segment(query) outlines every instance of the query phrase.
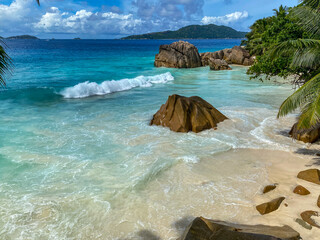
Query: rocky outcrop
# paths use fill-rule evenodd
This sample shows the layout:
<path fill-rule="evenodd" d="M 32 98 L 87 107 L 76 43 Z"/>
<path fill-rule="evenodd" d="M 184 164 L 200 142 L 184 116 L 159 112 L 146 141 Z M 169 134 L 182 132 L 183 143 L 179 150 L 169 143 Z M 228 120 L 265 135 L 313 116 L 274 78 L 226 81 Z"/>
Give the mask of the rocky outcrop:
<path fill-rule="evenodd" d="M 169 127 L 172 131 L 179 132 L 187 132 L 192 131 L 197 133 L 210 128 L 216 128 L 218 123 L 223 121 L 228 118 L 221 113 L 210 104 L 201 98 L 196 96 L 191 97 L 187 97 L 176 95 L 170 95 L 167 101 L 153 117 L 150 124 L 153 125 L 161 125 L 165 127 Z"/>
<path fill-rule="evenodd" d="M 180 42 L 175 42 L 169 45 L 161 45 L 159 50 L 159 54 L 156 55 L 154 64 L 156 68 L 157 67 L 180 68 L 191 68 L 200 67 L 202 66 L 201 61 L 200 54 L 199 56 L 198 50 L 195 46 L 187 42 L 183 41 L 178 41 Z"/>
<path fill-rule="evenodd" d="M 209 61 L 209 65 L 211 70 L 231 70 L 231 68 L 227 63 L 225 60 L 215 59 L 211 58 Z"/>
<path fill-rule="evenodd" d="M 265 186 L 263 190 L 263 194 L 267 193 L 275 189 L 276 187 L 276 185 L 269 185 Z"/>
<path fill-rule="evenodd" d="M 309 195 L 310 193 L 306 188 L 300 185 L 299 185 L 292 191 L 295 193 L 301 195 Z"/>
<path fill-rule="evenodd" d="M 235 46 L 231 49 L 226 49 L 214 52 L 210 52 L 202 53 L 200 54 L 201 60 L 203 66 L 208 66 L 210 63 L 210 59 L 217 59 L 224 60 L 229 64 L 235 64 L 249 66 L 253 64 L 254 62 L 254 57 L 250 56 L 249 52 L 242 47 L 238 46 Z"/>
<path fill-rule="evenodd" d="M 306 222 L 312 226 L 319 228 L 320 228 L 319 221 L 320 220 L 319 216 L 320 216 L 318 212 L 314 211 L 306 211 L 302 213 L 301 214 L 301 218 Z M 315 216 L 317 219 L 318 220 L 314 220 Z"/>
<path fill-rule="evenodd" d="M 206 219 L 202 217 L 198 217 L 190 224 L 182 236 L 179 240 L 236 240 L 234 239 L 241 240 L 296 240 L 300 239 L 300 234 L 288 226 L 279 227 L 275 227 L 262 225 L 244 225 L 229 223 L 221 221 L 217 221 Z"/>
<path fill-rule="evenodd" d="M 295 123 L 297 124 L 294 124 L 290 132 L 289 131 L 289 135 L 293 137 L 294 139 L 305 142 L 306 143 L 313 143 L 317 141 L 319 139 L 320 135 L 320 128 L 307 130 L 299 130 L 297 126 L 299 124 Z"/>
<path fill-rule="evenodd" d="M 280 198 L 275 199 L 269 202 L 264 203 L 257 206 L 256 207 L 256 208 L 262 216 L 263 215 L 270 213 L 277 210 L 280 206 L 282 202 L 285 198 L 284 197 L 280 197 Z"/>
<path fill-rule="evenodd" d="M 311 183 L 319 184 L 320 186 L 320 171 L 317 169 L 307 169 L 309 170 L 302 171 L 298 173 L 297 177 L 306 181 L 313 182 Z"/>

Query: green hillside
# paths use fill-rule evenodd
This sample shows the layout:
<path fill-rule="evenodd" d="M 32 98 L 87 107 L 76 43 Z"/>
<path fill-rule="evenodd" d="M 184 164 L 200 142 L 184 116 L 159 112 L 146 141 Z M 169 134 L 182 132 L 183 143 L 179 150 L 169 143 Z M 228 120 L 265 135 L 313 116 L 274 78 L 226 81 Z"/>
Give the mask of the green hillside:
<path fill-rule="evenodd" d="M 212 24 L 207 25 L 192 25 L 184 27 L 176 31 L 169 31 L 150 33 L 139 35 L 133 35 L 126 37 L 121 39 L 204 39 L 227 38 L 244 38 L 247 32 L 240 32 L 233 29 L 229 27 L 223 26 L 219 26 Z"/>

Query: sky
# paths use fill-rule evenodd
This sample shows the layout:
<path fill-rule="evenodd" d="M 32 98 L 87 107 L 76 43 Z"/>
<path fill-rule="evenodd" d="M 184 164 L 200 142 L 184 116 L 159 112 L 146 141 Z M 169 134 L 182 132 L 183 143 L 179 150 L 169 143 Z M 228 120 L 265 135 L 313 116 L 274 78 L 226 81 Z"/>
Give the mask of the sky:
<path fill-rule="evenodd" d="M 249 31 L 249 27 L 253 24 L 255 20 L 273 15 L 273 9 L 278 8 L 281 4 L 289 7 L 297 5 L 298 0 L 85 0 L 40 0 L 41 6 L 37 5 L 36 0 L 0 0 L 0 36 L 6 37 L 10 36 L 26 34 L 32 35 L 42 38 L 73 38 L 78 37 L 86 39 L 112 39 L 134 34 L 138 34 L 169 30 L 176 30 L 184 26 L 195 24 L 201 25 L 208 24 L 212 24 L 229 26 L 240 31 Z"/>

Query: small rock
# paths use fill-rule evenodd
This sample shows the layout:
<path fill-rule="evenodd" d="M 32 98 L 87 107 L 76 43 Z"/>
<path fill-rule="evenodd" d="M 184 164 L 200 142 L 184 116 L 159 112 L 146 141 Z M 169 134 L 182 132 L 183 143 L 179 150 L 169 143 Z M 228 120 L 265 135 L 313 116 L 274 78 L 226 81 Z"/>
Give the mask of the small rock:
<path fill-rule="evenodd" d="M 275 189 L 276 187 L 276 185 L 269 185 L 265 186 L 263 190 L 263 194 L 267 193 Z"/>
<path fill-rule="evenodd" d="M 311 183 L 319 184 L 320 186 L 320 171 L 317 169 L 310 169 L 303 171 L 299 172 L 299 175 L 298 173 L 297 177 L 306 181 L 313 182 Z"/>
<path fill-rule="evenodd" d="M 301 195 L 309 195 L 310 193 L 307 189 L 300 185 L 299 185 L 292 191 L 295 193 Z"/>
<path fill-rule="evenodd" d="M 288 204 L 286 203 L 283 205 L 286 207 L 288 207 Z"/>
<path fill-rule="evenodd" d="M 281 197 L 276 199 L 275 199 L 269 202 L 264 203 L 257 206 L 256 207 L 256 208 L 262 216 L 263 215 L 264 215 L 277 210 L 280 206 L 282 202 L 285 198 L 286 197 Z"/>
<path fill-rule="evenodd" d="M 216 59 L 210 58 L 209 61 L 210 70 L 216 70 L 214 71 L 223 70 L 232 70 L 232 69 L 225 60 Z"/>
<path fill-rule="evenodd" d="M 301 226 L 309 230 L 313 229 L 312 228 L 312 226 L 308 224 L 303 220 L 299 218 L 298 218 L 294 221 L 296 222 Z"/>
<path fill-rule="evenodd" d="M 317 205 L 320 209 L 320 195 L 319 195 L 317 203 Z"/>
<path fill-rule="evenodd" d="M 318 223 L 320 219 L 319 216 L 320 216 L 318 212 L 314 211 L 306 211 L 302 213 L 301 212 L 301 216 L 303 220 L 312 226 L 319 228 L 320 228 L 320 227 L 319 223 Z M 311 217 L 318 217 L 317 221 L 316 221 Z"/>

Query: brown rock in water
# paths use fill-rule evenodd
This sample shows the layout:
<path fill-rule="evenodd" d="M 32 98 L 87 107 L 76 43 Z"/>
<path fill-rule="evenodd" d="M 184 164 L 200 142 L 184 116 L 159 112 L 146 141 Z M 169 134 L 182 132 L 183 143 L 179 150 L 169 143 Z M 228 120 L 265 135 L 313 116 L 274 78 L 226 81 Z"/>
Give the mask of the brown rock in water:
<path fill-rule="evenodd" d="M 170 95 L 167 101 L 153 117 L 150 124 L 153 125 L 161 125 L 165 127 L 169 127 L 172 131 L 179 132 L 187 132 L 192 131 L 197 133 L 210 128 L 216 128 L 218 123 L 228 119 L 228 118 L 221 113 L 210 104 L 201 98 L 196 96 L 190 97 L 186 97 L 174 94 L 176 95 Z"/>
<path fill-rule="evenodd" d="M 298 185 L 298 187 L 297 185 L 293 191 L 295 193 L 301 195 L 309 195 L 310 193 L 307 189 L 300 185 Z"/>
<path fill-rule="evenodd" d="M 190 68 L 201 67 L 202 65 L 200 56 L 197 48 L 193 45 L 187 42 L 181 41 L 177 42 L 175 42 L 169 45 L 161 45 L 159 50 L 159 54 L 156 55 L 154 63 L 155 67 L 182 68 Z"/>
<path fill-rule="evenodd" d="M 251 58 L 245 58 L 243 62 L 243 65 L 246 66 L 250 66 L 254 64 L 255 58 L 253 57 L 249 57 Z"/>
<path fill-rule="evenodd" d="M 296 240 L 300 239 L 300 234 L 288 226 L 279 227 L 275 227 L 262 225 L 244 225 L 229 223 L 221 221 L 217 221 L 206 219 L 202 217 L 198 217 L 190 224 L 182 236 L 179 240 Z"/>
<path fill-rule="evenodd" d="M 320 220 L 319 216 L 320 216 L 318 212 L 314 211 L 306 211 L 302 213 L 301 214 L 301 218 L 306 222 L 312 226 L 319 228 L 320 228 L 319 221 Z M 316 220 L 312 219 L 312 217 L 318 217 L 318 219 Z"/>
<path fill-rule="evenodd" d="M 230 66 L 229 66 L 225 60 L 215 59 L 211 58 L 209 61 L 210 70 L 232 70 Z"/>
<path fill-rule="evenodd" d="M 264 203 L 257 206 L 256 207 L 256 208 L 262 216 L 263 215 L 264 215 L 277 210 L 280 206 L 282 202 L 285 198 L 286 197 L 281 197 L 276 199 L 275 199 L 269 202 Z"/>
<path fill-rule="evenodd" d="M 320 209 L 320 194 L 317 201 L 317 205 Z"/>
<path fill-rule="evenodd" d="M 296 124 L 294 124 L 290 132 L 289 131 L 289 135 L 293 138 L 297 140 L 302 141 L 306 143 L 313 143 L 317 141 L 319 139 L 320 135 L 320 128 L 316 129 L 306 130 L 298 130 L 297 126 L 297 122 Z"/>
<path fill-rule="evenodd" d="M 307 169 L 309 170 L 302 171 L 298 173 L 297 177 L 306 181 L 313 182 L 311 183 L 319 184 L 320 186 L 320 171 L 317 169 Z"/>
<path fill-rule="evenodd" d="M 263 194 L 267 193 L 275 189 L 276 187 L 276 185 L 269 185 L 265 186 L 263 190 Z"/>

